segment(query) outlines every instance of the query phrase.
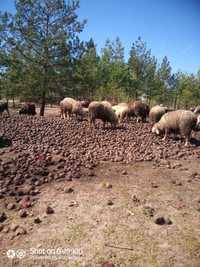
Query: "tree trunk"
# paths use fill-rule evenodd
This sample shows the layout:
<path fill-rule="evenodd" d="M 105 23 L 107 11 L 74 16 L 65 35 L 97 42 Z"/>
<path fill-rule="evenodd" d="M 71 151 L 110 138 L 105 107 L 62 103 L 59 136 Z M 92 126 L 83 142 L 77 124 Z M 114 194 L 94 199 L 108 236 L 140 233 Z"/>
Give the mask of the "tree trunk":
<path fill-rule="evenodd" d="M 46 101 L 46 88 L 48 87 L 47 82 L 48 81 L 47 76 L 47 67 L 45 64 L 44 69 L 44 76 L 43 80 L 42 89 L 43 90 L 42 93 L 42 100 L 40 110 L 40 116 L 44 116 L 44 113 Z"/>
<path fill-rule="evenodd" d="M 137 90 L 135 90 L 135 100 L 137 100 L 138 96 Z"/>
<path fill-rule="evenodd" d="M 13 103 L 13 108 L 15 108 L 15 99 L 14 98 L 12 99 Z"/>
<path fill-rule="evenodd" d="M 174 109 L 177 109 L 179 96 L 179 92 L 177 90 L 175 94 L 174 105 Z"/>
<path fill-rule="evenodd" d="M 40 111 L 40 116 L 44 116 L 44 113 L 46 101 L 46 95 L 44 90 L 42 96 L 42 101 Z"/>

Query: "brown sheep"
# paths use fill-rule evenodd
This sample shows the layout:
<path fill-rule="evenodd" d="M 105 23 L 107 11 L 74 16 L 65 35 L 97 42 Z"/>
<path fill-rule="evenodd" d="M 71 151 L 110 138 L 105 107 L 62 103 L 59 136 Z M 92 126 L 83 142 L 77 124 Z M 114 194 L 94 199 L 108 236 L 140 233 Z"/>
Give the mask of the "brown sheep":
<path fill-rule="evenodd" d="M 61 116 L 61 118 L 65 118 L 67 114 L 68 119 L 69 117 L 70 119 L 71 114 L 75 114 L 76 116 L 80 115 L 79 116 L 83 117 L 84 112 L 82 107 L 80 101 L 77 101 L 72 98 L 67 98 L 69 97 L 65 98 L 60 102 Z"/>
<path fill-rule="evenodd" d="M 111 104 L 109 102 L 105 101 L 97 102 L 99 101 L 94 101 L 90 103 L 88 108 L 89 118 L 90 127 L 92 123 L 95 127 L 95 120 L 98 119 L 102 120 L 103 122 L 103 127 L 105 127 L 105 123 L 108 122 L 110 122 L 112 126 L 116 127 L 117 123 L 118 123 L 118 119 L 115 113 L 112 108 Z"/>
<path fill-rule="evenodd" d="M 84 98 L 78 100 L 81 102 L 81 106 L 84 108 L 88 108 L 88 107 L 91 102 L 92 101 L 88 98 L 82 99 Z"/>
<path fill-rule="evenodd" d="M 146 120 L 149 114 L 149 110 L 150 110 L 148 105 L 139 100 L 136 100 L 136 101 L 129 103 L 129 117 L 134 116 L 138 117 L 137 121 L 138 121 L 140 117 L 142 121 L 142 122 L 146 122 Z"/>
<path fill-rule="evenodd" d="M 155 123 L 152 129 L 152 132 L 158 134 L 158 135 L 162 132 L 166 133 L 165 134 L 163 139 L 164 141 L 167 137 L 168 133 L 171 131 L 180 132 L 181 135 L 185 137 L 185 146 L 187 146 L 189 142 L 191 133 L 191 131 L 195 129 L 198 123 L 197 117 L 193 112 L 186 110 L 175 110 L 177 111 L 172 111 L 163 115 L 160 120 L 159 122 Z"/>

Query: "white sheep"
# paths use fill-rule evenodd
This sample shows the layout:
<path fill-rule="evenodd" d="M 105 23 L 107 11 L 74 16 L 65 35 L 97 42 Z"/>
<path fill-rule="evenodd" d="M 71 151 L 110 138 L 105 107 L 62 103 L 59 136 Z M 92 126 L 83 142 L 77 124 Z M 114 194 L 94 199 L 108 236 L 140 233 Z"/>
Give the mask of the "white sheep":
<path fill-rule="evenodd" d="M 196 115 L 192 112 L 187 110 L 175 110 L 177 111 L 172 111 L 163 115 L 161 118 L 159 122 L 155 123 L 152 129 L 152 132 L 158 134 L 158 135 L 163 132 L 165 133 L 163 140 L 165 140 L 166 139 L 168 134 L 171 130 L 176 132 L 179 131 L 181 135 L 185 137 L 185 146 L 187 146 L 189 142 L 192 129 L 193 130 L 195 130 L 199 122 L 199 120 Z"/>

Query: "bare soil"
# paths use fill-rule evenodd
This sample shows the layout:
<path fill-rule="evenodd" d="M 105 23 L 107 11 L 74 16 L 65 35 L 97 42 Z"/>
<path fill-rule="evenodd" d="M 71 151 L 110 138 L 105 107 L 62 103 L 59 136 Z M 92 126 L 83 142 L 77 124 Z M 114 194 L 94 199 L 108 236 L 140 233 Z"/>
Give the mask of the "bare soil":
<path fill-rule="evenodd" d="M 6 207 L 8 203 L 13 203 L 13 196 L 7 196 L 0 199 L 0 212 L 6 212 L 7 219 L 2 223 L 3 227 L 0 233 L 0 266 L 39 267 L 57 267 L 99 267 L 105 262 L 111 262 L 118 267 L 144 267 L 200 267 L 200 197 L 199 193 L 200 185 L 200 159 L 191 154 L 189 159 L 166 159 L 128 163 L 122 162 L 100 162 L 93 170 L 92 176 L 85 172 L 80 178 L 70 181 L 63 179 L 40 185 L 40 193 L 35 196 L 31 207 L 26 207 L 27 217 L 21 219 L 18 206 L 10 210 Z M 47 258 L 48 250 L 57 248 L 68 249 L 68 253 L 59 258 L 58 253 Z M 8 160 L 14 156 L 15 152 L 4 147 L 5 152 L 0 156 L 2 160 Z M 157 225 L 154 220 L 159 217 L 169 218 L 171 224 Z M 14 235 L 13 225 L 24 228 L 27 233 Z M 18 254 L 14 258 L 8 257 L 6 253 L 12 249 Z M 55 113 L 51 108 L 46 116 L 59 116 L 57 108 Z M 49 205 L 55 212 L 47 215 L 46 210 Z M 35 218 L 40 218 L 41 223 L 34 223 Z M 18 249 L 22 249 L 22 255 Z M 32 255 L 32 251 L 38 254 Z M 45 250 L 44 254 L 40 253 Z"/>

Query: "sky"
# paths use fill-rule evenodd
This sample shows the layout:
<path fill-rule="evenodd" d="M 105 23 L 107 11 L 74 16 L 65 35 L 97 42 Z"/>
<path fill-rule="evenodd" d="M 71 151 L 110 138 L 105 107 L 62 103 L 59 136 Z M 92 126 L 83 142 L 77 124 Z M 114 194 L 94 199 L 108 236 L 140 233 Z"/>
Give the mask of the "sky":
<path fill-rule="evenodd" d="M 190 73 L 196 73 L 200 68 L 200 0 L 80 0 L 80 8 L 77 12 L 80 20 L 87 19 L 87 23 L 83 31 L 80 35 L 82 40 L 89 40 L 92 36 L 97 46 L 99 54 L 105 43 L 106 39 L 115 40 L 117 36 L 120 38 L 125 48 L 125 58 L 128 59 L 131 46 L 134 41 L 140 36 L 147 44 L 147 48 L 151 49 L 152 53 L 160 63 L 164 56 L 167 56 L 174 72 L 179 70 Z M 14 12 L 14 0 L 0 0 L 0 10 Z"/>

